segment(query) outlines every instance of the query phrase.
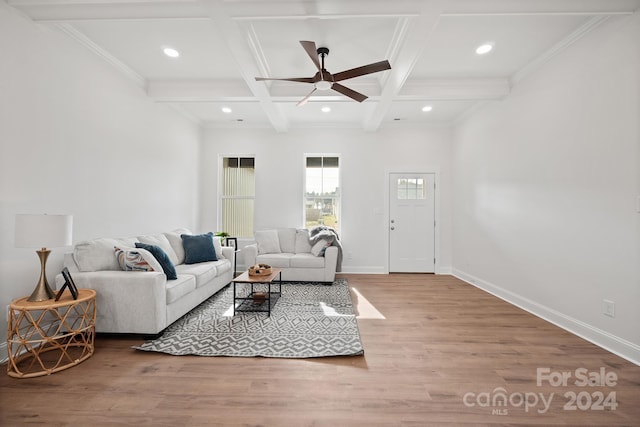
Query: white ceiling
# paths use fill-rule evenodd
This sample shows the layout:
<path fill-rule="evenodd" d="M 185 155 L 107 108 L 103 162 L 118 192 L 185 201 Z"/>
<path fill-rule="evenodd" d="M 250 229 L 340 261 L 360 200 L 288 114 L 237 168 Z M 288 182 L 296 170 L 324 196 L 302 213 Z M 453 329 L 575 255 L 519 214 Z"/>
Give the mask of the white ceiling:
<path fill-rule="evenodd" d="M 450 124 L 484 102 L 505 98 L 513 86 L 562 49 L 612 17 L 634 13 L 640 6 L 639 0 L 105 0 L 3 0 L 34 21 L 63 32 L 85 46 L 134 81 L 153 101 L 171 104 L 188 117 L 206 127 L 270 127 L 279 132 L 302 127 L 356 127 L 372 131 L 389 124 Z M 344 85 L 370 97 L 361 104 L 333 91 L 317 92 L 304 107 L 295 105 L 312 90 L 312 84 L 289 82 L 256 82 L 254 77 L 312 77 L 317 70 L 298 41 L 308 39 L 331 49 L 324 66 L 332 73 L 388 59 L 393 69 L 343 81 Z M 475 53 L 475 48 L 486 41 L 494 44 L 494 51 L 481 57 Z M 173 59 L 163 55 L 162 47 L 177 48 L 181 57 Z M 432 105 L 432 112 L 421 112 L 424 105 Z M 332 109 L 328 114 L 319 110 L 325 105 Z M 222 113 L 221 107 L 230 107 L 233 113 Z"/>

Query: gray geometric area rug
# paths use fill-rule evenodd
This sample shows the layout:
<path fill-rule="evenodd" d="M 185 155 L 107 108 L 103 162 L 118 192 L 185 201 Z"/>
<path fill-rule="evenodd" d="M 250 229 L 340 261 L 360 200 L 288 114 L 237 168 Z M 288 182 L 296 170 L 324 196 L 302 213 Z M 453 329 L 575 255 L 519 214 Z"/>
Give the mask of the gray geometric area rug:
<path fill-rule="evenodd" d="M 281 285 L 281 296 L 272 309 L 270 317 L 266 313 L 238 312 L 233 317 L 233 285 L 227 286 L 168 327 L 160 337 L 133 348 L 140 350 L 168 353 L 175 355 L 224 356 L 291 358 L 305 358 L 350 355 L 360 355 L 364 352 L 346 278 L 337 280 L 332 284 L 286 282 Z"/>

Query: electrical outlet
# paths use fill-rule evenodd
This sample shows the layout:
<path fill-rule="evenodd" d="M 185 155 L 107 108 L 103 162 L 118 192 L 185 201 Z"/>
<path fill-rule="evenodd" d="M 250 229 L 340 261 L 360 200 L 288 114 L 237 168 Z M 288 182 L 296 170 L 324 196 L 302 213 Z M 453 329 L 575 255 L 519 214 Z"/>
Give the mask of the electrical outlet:
<path fill-rule="evenodd" d="M 610 317 L 615 317 L 615 304 L 613 301 L 607 300 L 603 300 L 603 314 Z"/>

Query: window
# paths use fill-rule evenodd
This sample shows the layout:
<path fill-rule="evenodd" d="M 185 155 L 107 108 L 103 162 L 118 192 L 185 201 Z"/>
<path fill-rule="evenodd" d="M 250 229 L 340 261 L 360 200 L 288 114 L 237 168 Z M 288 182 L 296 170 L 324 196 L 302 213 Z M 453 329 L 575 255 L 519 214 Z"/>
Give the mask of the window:
<path fill-rule="evenodd" d="M 222 168 L 221 222 L 221 231 L 226 232 L 235 237 L 253 237 L 255 185 L 255 162 L 253 157 L 223 157 Z"/>
<path fill-rule="evenodd" d="M 339 158 L 334 156 L 330 157 L 318 156 L 306 156 L 304 211 L 305 213 L 305 225 L 308 229 L 318 225 L 325 225 L 333 228 L 339 231 L 340 205 L 340 181 Z"/>
<path fill-rule="evenodd" d="M 424 179 L 420 178 L 401 178 L 397 180 L 397 198 L 401 200 L 421 200 L 426 198 L 425 190 Z"/>

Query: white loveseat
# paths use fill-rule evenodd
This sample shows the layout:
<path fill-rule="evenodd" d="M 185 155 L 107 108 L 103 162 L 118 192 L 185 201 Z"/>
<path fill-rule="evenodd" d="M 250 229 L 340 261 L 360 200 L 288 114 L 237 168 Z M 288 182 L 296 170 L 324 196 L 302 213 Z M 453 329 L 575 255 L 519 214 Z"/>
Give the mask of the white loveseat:
<path fill-rule="evenodd" d="M 157 334 L 196 306 L 227 285 L 233 279 L 234 249 L 230 247 L 222 247 L 219 238 L 213 237 L 214 247 L 218 260 L 185 265 L 185 251 L 181 234 L 192 235 L 189 230 L 182 229 L 160 234 L 125 238 L 101 238 L 75 243 L 73 253 L 65 254 L 64 263 L 78 288 L 96 289 L 97 297 L 96 331 L 106 333 Z M 154 271 L 123 271 L 113 247 L 129 248 L 131 252 L 145 253 L 144 259 Z M 176 269 L 177 279 L 169 281 L 162 267 L 149 252 L 139 248 L 134 249 L 136 243 L 152 244 L 162 248 Z M 56 280 L 58 290 L 63 285 L 64 280 L 59 274 Z"/>
<path fill-rule="evenodd" d="M 282 281 L 333 282 L 337 271 L 338 253 L 339 248 L 335 246 L 329 246 L 324 242 L 317 242 L 312 246 L 307 229 L 279 228 L 278 229 L 255 231 L 255 243 L 244 247 L 242 251 L 244 255 L 245 263 L 250 266 L 260 263 L 265 264 L 282 269 Z"/>

